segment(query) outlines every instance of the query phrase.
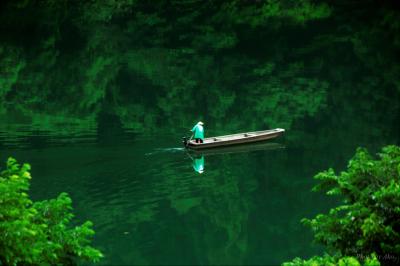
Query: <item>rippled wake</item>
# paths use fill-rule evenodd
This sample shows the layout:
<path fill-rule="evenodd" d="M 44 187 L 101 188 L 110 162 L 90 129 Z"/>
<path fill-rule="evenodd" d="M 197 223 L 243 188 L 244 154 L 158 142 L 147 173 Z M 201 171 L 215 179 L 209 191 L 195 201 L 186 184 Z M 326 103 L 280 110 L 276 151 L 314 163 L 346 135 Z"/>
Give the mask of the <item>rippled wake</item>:
<path fill-rule="evenodd" d="M 145 153 L 145 156 L 150 156 L 155 154 L 166 153 L 179 153 L 185 150 L 185 148 L 179 147 L 181 148 L 174 147 L 172 148 L 159 148 L 155 149 L 151 152 Z"/>

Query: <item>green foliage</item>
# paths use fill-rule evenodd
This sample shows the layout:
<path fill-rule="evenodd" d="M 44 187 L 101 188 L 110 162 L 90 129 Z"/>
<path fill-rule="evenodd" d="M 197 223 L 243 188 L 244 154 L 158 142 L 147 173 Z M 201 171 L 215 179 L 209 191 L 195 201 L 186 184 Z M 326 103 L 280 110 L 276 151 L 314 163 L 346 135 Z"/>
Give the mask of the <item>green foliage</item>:
<path fill-rule="evenodd" d="M 68 0 L 52 1 L 18 0 L 3 4 L 0 18 L 2 42 L 0 50 L 0 112 L 17 110 L 29 118 L 37 113 L 85 118 L 95 116 L 105 109 L 116 114 L 124 127 L 141 132 L 153 132 L 163 128 L 180 130 L 188 127 L 201 116 L 209 122 L 208 126 L 217 131 L 251 130 L 277 126 L 289 129 L 306 117 L 315 117 L 323 110 L 328 114 L 335 112 L 346 101 L 356 100 L 363 103 L 356 108 L 374 109 L 378 103 L 387 106 L 386 113 L 397 113 L 399 106 L 389 95 L 398 95 L 400 91 L 399 66 L 396 60 L 400 42 L 398 12 L 386 4 L 379 5 L 373 1 L 355 7 L 350 4 L 309 0 L 215 1 L 188 0 L 182 1 L 165 1 L 109 0 L 72 3 Z M 378 112 L 360 111 L 361 115 L 347 107 L 344 117 L 349 119 L 355 127 L 368 127 L 372 123 L 381 123 L 383 130 L 390 121 L 383 121 Z M 355 10 L 364 17 L 370 18 L 371 23 L 359 23 L 350 10 Z M 227 127 L 222 118 L 231 121 Z M 367 77 L 356 81 L 353 77 Z M 350 123 L 343 121 L 343 126 Z"/>
<path fill-rule="evenodd" d="M 74 265 L 78 259 L 86 260 L 96 262 L 103 256 L 100 251 L 90 246 L 91 238 L 94 234 L 92 228 L 92 223 L 88 221 L 82 225 L 71 228 L 69 227 L 72 217 L 73 219 L 71 200 L 66 193 L 62 193 L 55 199 L 38 202 L 32 202 L 27 193 L 29 189 L 30 171 L 30 167 L 28 163 L 21 166 L 13 158 L 9 158 L 7 162 L 7 168 L 0 173 L 0 264 L 11 265 Z"/>
<path fill-rule="evenodd" d="M 294 120 L 308 115 L 312 116 L 319 110 L 323 108 L 326 101 L 326 92 L 329 87 L 328 83 L 315 78 L 311 78 L 305 77 L 304 68 L 304 64 L 300 63 L 295 63 L 285 66 L 286 70 L 275 66 L 273 63 L 266 63 L 264 66 L 254 69 L 252 78 L 253 82 L 249 84 L 248 93 L 250 102 L 249 105 L 255 107 L 251 111 L 258 121 L 262 121 L 271 127 L 275 127 L 290 128 Z"/>
<path fill-rule="evenodd" d="M 17 48 L 13 47 L 5 46 L 0 45 L 0 114 L 4 111 L 5 106 L 2 106 L 5 102 L 4 96 L 8 94 L 12 89 L 14 85 L 17 81 L 22 68 L 23 69 L 25 65 L 25 61 L 21 54 L 21 50 Z"/>
<path fill-rule="evenodd" d="M 347 170 L 336 175 L 333 169 L 319 173 L 314 177 L 321 182 L 313 190 L 318 191 L 325 191 L 327 195 L 339 195 L 343 202 L 340 206 L 331 209 L 328 214 L 319 214 L 313 219 L 303 219 L 303 223 L 311 227 L 315 235 L 316 241 L 326 246 L 328 250 L 335 253 L 336 260 L 344 256 L 356 256 L 361 259 L 372 257 L 372 262 L 367 260 L 363 263 L 375 263 L 371 254 L 375 254 L 379 261 L 385 265 L 389 265 L 399 258 L 400 252 L 400 146 L 385 146 L 379 154 L 379 160 L 374 159 L 365 149 L 359 148 L 354 156 L 349 162 Z M 321 258 L 316 257 L 308 261 L 294 260 L 292 265 L 313 265 L 322 261 L 331 262 L 332 258 L 328 257 Z M 348 265 L 359 265 L 356 259 Z"/>
<path fill-rule="evenodd" d="M 322 182 L 314 189 L 326 191 L 327 195 L 338 195 L 342 196 L 344 204 L 331 210 L 328 215 L 319 215 L 314 219 L 305 219 L 304 223 L 310 226 L 316 234 L 316 239 L 330 248 L 340 251 L 344 254 L 365 253 L 369 254 L 373 252 L 379 254 L 400 254 L 400 236 L 398 231 L 400 218 L 400 175 L 399 171 L 400 159 L 400 148 L 395 146 L 388 146 L 383 148 L 383 152 L 379 154 L 381 160 L 374 160 L 365 149 L 358 149 L 354 158 L 350 160 L 347 171 L 341 173 L 337 177 L 332 169 L 318 174 L 314 177 Z"/>
<path fill-rule="evenodd" d="M 335 265 L 342 266 L 378 266 L 381 264 L 374 253 L 363 261 L 358 258 L 349 256 L 341 257 L 335 256 L 331 256 L 326 253 L 323 257 L 319 256 L 315 256 L 307 260 L 303 260 L 299 258 L 295 258 L 292 262 L 286 262 L 281 265 L 286 266 L 337 266 Z"/>
<path fill-rule="evenodd" d="M 12 69 L 7 71 L 4 82 L 6 86 L 1 86 L 0 97 L 8 95 L 7 101 L 26 114 L 33 112 L 58 113 L 62 110 L 67 113 L 81 115 L 99 111 L 104 102 L 110 103 L 125 126 L 141 131 L 157 128 L 156 123 L 161 118 L 168 124 L 179 122 L 185 124 L 187 119 L 191 123 L 193 118 L 177 117 L 177 114 L 193 112 L 191 100 L 200 101 L 204 98 L 209 85 L 214 89 L 220 90 L 217 103 L 222 103 L 220 108 L 212 101 L 204 106 L 213 118 L 219 119 L 232 110 L 228 107 L 235 106 L 236 93 L 227 91 L 238 80 L 237 73 L 243 69 L 234 70 L 235 66 L 240 64 L 241 58 L 231 60 L 223 69 L 219 68 L 217 60 L 220 51 L 235 48 L 239 42 L 246 41 L 236 27 L 242 23 L 254 25 L 268 24 L 265 19 L 275 18 L 279 20 L 289 18 L 300 22 L 321 18 L 321 8 L 325 10 L 325 5 L 313 4 L 309 0 L 297 1 L 267 1 L 255 2 L 251 4 L 239 1 L 229 1 L 225 3 L 214 3 L 207 1 L 160 1 L 151 4 L 144 1 L 127 0 L 121 1 L 110 0 L 98 2 L 82 3 L 72 5 L 67 1 L 45 1 L 40 5 L 34 1 L 28 0 L 5 4 L 4 14 L 25 13 L 24 20 L 16 22 L 13 16 L 3 16 L 0 21 L 9 31 L 23 34 L 33 25 L 39 29 L 35 38 L 31 38 L 32 45 L 21 44 L 20 50 L 29 52 L 30 59 L 26 65 L 21 61 Z M 143 101 L 132 92 L 139 90 L 146 96 L 146 91 L 152 91 L 157 100 L 150 102 Z M 148 80 L 146 84 L 138 84 L 132 79 L 133 84 L 120 83 L 116 81 L 126 79 L 127 72 L 132 76 Z M 14 35 L 6 33 L 5 42 L 14 43 L 18 41 Z M 18 90 L 10 94 L 11 84 L 17 85 Z M 202 53 L 211 50 L 215 51 L 208 56 Z M 215 73 L 210 75 L 210 69 L 214 69 Z"/>
<path fill-rule="evenodd" d="M 137 0 L 108 0 L 104 1 L 96 1 L 84 2 L 80 3 L 81 19 L 80 23 L 87 23 L 92 26 L 95 23 L 106 23 L 113 19 L 114 17 L 123 15 L 127 13 L 131 10 L 132 6 L 134 6 Z"/>
<path fill-rule="evenodd" d="M 239 24 L 248 24 L 253 27 L 266 26 L 271 26 L 274 28 L 280 27 L 282 23 L 276 21 L 278 19 L 283 20 L 287 20 L 292 23 L 302 25 L 309 21 L 326 18 L 330 16 L 333 10 L 325 3 L 320 4 L 316 4 L 311 1 L 307 0 L 294 1 L 288 0 L 283 1 L 275 0 L 268 0 L 266 1 L 259 1 L 258 3 L 244 4 L 239 1 L 233 1 L 226 5 L 226 8 L 234 19 L 235 17 L 235 22 Z"/>

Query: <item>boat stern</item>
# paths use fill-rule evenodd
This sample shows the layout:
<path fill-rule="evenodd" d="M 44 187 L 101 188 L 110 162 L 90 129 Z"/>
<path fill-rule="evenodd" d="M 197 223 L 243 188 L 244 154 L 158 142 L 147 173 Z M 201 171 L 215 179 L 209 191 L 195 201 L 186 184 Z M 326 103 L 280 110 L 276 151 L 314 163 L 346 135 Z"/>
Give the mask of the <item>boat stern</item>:
<path fill-rule="evenodd" d="M 185 147 L 187 146 L 188 142 L 187 137 L 182 137 L 182 142 Z"/>

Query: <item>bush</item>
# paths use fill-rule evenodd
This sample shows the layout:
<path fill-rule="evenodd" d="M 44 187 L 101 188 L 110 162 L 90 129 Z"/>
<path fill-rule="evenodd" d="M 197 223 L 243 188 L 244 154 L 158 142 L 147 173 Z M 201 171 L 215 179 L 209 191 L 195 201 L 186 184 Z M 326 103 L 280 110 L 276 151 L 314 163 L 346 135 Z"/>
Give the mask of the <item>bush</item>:
<path fill-rule="evenodd" d="M 354 156 L 349 162 L 347 170 L 336 175 L 333 169 L 318 173 L 314 178 L 321 182 L 312 190 L 317 191 L 325 191 L 327 195 L 339 195 L 343 204 L 330 210 L 328 214 L 319 214 L 313 219 L 303 219 L 302 222 L 311 228 L 315 235 L 316 241 L 326 246 L 328 252 L 334 256 L 315 257 L 307 261 L 303 261 L 297 258 L 290 263 L 284 263 L 284 265 L 327 265 L 331 263 L 336 264 L 346 258 L 352 261 L 342 265 L 360 265 L 359 260 L 367 265 L 392 265 L 400 262 L 400 147 L 394 146 L 388 146 L 383 148 L 378 160 L 373 159 L 371 155 L 364 149 L 359 148 Z"/>
<path fill-rule="evenodd" d="M 283 266 L 320 266 L 318 265 L 325 266 L 361 266 L 359 259 L 354 257 L 349 256 L 343 257 L 335 256 L 331 256 L 326 254 L 322 257 L 316 256 L 308 260 L 304 260 L 297 258 L 290 262 L 283 263 Z M 380 264 L 378 260 L 374 254 L 364 260 L 364 266 L 379 266 Z"/>
<path fill-rule="evenodd" d="M 91 238 L 95 232 L 91 229 L 92 223 L 88 221 L 81 225 L 72 228 L 68 227 L 73 217 L 71 204 L 71 200 L 66 193 L 62 193 L 55 199 L 47 200 L 35 203 L 31 201 L 27 193 L 29 189 L 29 181 L 31 177 L 29 172 L 30 168 L 30 164 L 25 164 L 21 167 L 14 158 L 9 158 L 7 162 L 7 166 L 6 170 L 0 173 L 0 265 L 73 265 L 77 264 L 77 260 L 80 259 L 96 262 L 103 256 L 100 251 L 90 246 Z"/>

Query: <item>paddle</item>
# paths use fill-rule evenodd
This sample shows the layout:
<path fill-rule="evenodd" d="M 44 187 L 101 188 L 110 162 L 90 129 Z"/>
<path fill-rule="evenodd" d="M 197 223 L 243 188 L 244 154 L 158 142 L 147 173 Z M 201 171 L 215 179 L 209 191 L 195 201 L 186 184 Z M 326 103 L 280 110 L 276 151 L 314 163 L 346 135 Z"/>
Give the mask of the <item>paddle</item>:
<path fill-rule="evenodd" d="M 185 146 L 187 147 L 190 142 L 192 139 L 194 135 L 195 134 L 192 134 L 188 141 L 187 141 Z"/>
<path fill-rule="evenodd" d="M 185 152 L 188 157 L 193 161 L 194 159 L 193 158 L 188 151 L 189 150 L 184 150 L 187 152 Z"/>

